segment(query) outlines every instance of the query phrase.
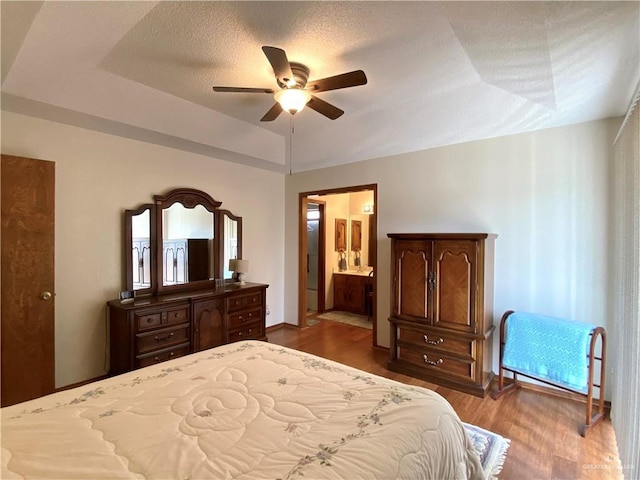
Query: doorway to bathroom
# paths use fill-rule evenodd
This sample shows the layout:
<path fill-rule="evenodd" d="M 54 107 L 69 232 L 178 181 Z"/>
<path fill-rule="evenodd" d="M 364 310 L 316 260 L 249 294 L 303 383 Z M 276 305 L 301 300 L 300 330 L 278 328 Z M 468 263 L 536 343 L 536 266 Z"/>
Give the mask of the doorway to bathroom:
<path fill-rule="evenodd" d="M 324 293 L 325 279 L 325 271 L 320 266 L 325 264 L 326 253 L 325 244 L 325 233 L 326 229 L 325 222 L 325 202 L 318 199 L 306 198 L 305 201 L 307 208 L 306 221 L 307 241 L 306 239 L 307 254 L 307 267 L 306 306 L 307 316 L 325 312 L 325 297 Z"/>
<path fill-rule="evenodd" d="M 337 316 L 342 318 L 332 320 L 349 324 L 356 317 L 364 320 L 365 328 L 372 330 L 372 345 L 377 346 L 376 304 L 377 220 L 376 210 L 377 185 L 371 184 L 299 193 L 299 265 L 298 326 L 305 327 L 314 323 L 314 319 Z"/>

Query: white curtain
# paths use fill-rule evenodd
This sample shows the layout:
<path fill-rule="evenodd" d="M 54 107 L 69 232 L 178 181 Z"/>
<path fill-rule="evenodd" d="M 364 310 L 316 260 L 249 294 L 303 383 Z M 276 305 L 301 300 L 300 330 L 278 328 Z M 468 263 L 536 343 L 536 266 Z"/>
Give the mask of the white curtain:
<path fill-rule="evenodd" d="M 636 90 L 636 95 L 614 144 L 613 193 L 614 244 L 613 256 L 614 318 L 610 344 L 616 348 L 609 349 L 610 360 L 608 364 L 614 367 L 612 403 L 612 421 L 617 439 L 619 454 L 625 478 L 639 478 L 640 472 L 640 365 L 640 106 L 638 102 L 640 92 Z"/>

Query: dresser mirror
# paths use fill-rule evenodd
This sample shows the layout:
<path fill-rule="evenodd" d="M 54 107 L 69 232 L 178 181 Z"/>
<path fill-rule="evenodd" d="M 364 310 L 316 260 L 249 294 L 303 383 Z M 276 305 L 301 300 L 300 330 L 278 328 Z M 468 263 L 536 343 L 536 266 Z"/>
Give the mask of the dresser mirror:
<path fill-rule="evenodd" d="M 222 241 L 223 243 L 222 256 L 223 277 L 225 280 L 233 278 L 233 272 L 229 270 L 229 259 L 242 258 L 241 252 L 242 236 L 242 218 L 234 215 L 227 210 L 219 210 L 219 214 L 223 220 L 220 222 L 222 229 Z"/>
<path fill-rule="evenodd" d="M 209 211 L 201 204 L 188 208 L 177 202 L 166 208 L 162 208 L 162 282 L 163 286 L 177 285 L 197 281 L 208 280 L 216 277 L 214 266 L 214 213 Z"/>
<path fill-rule="evenodd" d="M 137 296 L 215 286 L 215 279 L 231 279 L 233 272 L 228 270 L 229 259 L 242 258 L 242 218 L 219 208 L 222 202 L 216 201 L 206 193 L 195 189 L 180 188 L 163 195 L 154 195 L 155 204 L 145 204 L 133 210 L 125 210 L 125 256 L 126 290 L 135 290 Z"/>
<path fill-rule="evenodd" d="M 125 224 L 124 228 L 125 234 L 124 248 L 125 254 L 125 264 L 126 290 L 130 291 L 135 290 L 137 294 L 151 293 L 154 274 L 152 248 L 152 241 L 155 231 L 155 210 L 153 204 L 145 204 L 133 210 L 125 210 Z"/>

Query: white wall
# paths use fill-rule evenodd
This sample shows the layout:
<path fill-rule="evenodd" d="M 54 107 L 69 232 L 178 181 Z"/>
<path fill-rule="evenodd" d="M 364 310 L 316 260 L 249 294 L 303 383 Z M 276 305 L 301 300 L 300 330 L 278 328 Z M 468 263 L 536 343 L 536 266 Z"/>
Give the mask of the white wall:
<path fill-rule="evenodd" d="M 158 146 L 2 111 L 2 153 L 56 161 L 56 386 L 61 386 L 104 374 L 106 300 L 113 299 L 122 288 L 122 211 L 150 201 L 153 195 L 177 187 L 201 188 L 234 213 L 243 216 L 244 257 L 251 261 L 250 280 L 271 284 L 266 294 L 271 314 L 266 324 L 297 323 L 298 193 L 363 184 L 378 184 L 378 330 L 378 344 L 389 345 L 389 232 L 496 232 L 495 324 L 506 309 L 530 310 L 610 326 L 607 252 L 610 232 L 608 179 L 613 140 L 621 119 L 613 119 L 469 143 L 286 176 Z"/>
<path fill-rule="evenodd" d="M 56 315 L 56 387 L 92 378 L 105 373 L 106 325 L 106 303 L 124 289 L 122 269 L 122 210 L 153 201 L 151 196 L 178 187 L 189 187 L 203 190 L 235 214 L 243 217 L 243 256 L 252 262 L 248 280 L 269 284 L 266 300 L 270 310 L 267 326 L 283 322 L 283 306 L 284 218 L 282 205 L 284 197 L 284 180 L 283 175 L 167 148 L 2 111 L 2 153 L 54 161 L 56 165 L 55 249 Z"/>
<path fill-rule="evenodd" d="M 607 283 L 610 221 L 608 217 L 608 180 L 613 140 L 621 119 L 610 119 L 590 123 L 474 142 L 296 174 L 286 178 L 286 277 L 285 319 L 292 323 L 296 323 L 297 233 L 298 193 L 303 192 L 365 184 L 377 184 L 378 250 L 377 340 L 380 345 L 389 346 L 390 280 L 390 241 L 386 235 L 392 232 L 486 232 L 499 234 L 496 245 L 494 324 L 498 325 L 502 313 L 508 309 L 530 311 L 609 326 L 610 292 Z M 497 372 L 497 341 L 494 347 L 494 368 Z"/>

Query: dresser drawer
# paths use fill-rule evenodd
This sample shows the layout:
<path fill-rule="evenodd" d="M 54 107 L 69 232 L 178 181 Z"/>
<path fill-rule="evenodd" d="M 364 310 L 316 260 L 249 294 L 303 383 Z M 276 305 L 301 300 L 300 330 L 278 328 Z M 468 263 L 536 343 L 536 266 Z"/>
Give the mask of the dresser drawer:
<path fill-rule="evenodd" d="M 166 329 L 157 330 L 150 332 L 136 335 L 136 355 L 143 354 L 151 351 L 160 350 L 173 345 L 184 343 L 190 341 L 190 324 L 186 324 L 179 327 Z"/>
<path fill-rule="evenodd" d="M 190 344 L 184 344 L 176 346 L 176 347 L 155 352 L 154 353 L 136 357 L 137 368 L 141 368 L 184 356 L 190 353 Z"/>
<path fill-rule="evenodd" d="M 398 360 L 406 362 L 412 365 L 426 370 L 431 374 L 461 377 L 463 380 L 475 380 L 474 365 L 474 361 L 466 361 L 449 357 L 434 349 L 413 350 L 408 348 L 398 347 Z"/>
<path fill-rule="evenodd" d="M 163 326 L 174 324 L 184 323 L 189 321 L 189 305 L 173 308 L 169 308 L 161 310 L 141 312 L 135 312 L 134 314 L 137 331 L 149 330 Z"/>
<path fill-rule="evenodd" d="M 245 311 L 238 313 L 231 314 L 228 318 L 228 323 L 229 329 L 234 329 L 237 327 L 241 327 L 243 326 L 261 319 L 261 309 L 255 309 L 253 310 Z"/>
<path fill-rule="evenodd" d="M 260 306 L 263 304 L 262 292 L 256 292 L 247 294 L 239 295 L 227 298 L 227 312 L 234 312 L 248 308 Z"/>
<path fill-rule="evenodd" d="M 420 330 L 398 326 L 397 329 L 397 341 L 401 343 L 414 345 L 423 348 L 456 354 L 463 357 L 475 359 L 475 340 L 470 340 L 437 332 L 435 333 L 431 330 L 427 328 Z"/>
<path fill-rule="evenodd" d="M 263 323 L 259 321 L 251 324 L 246 325 L 241 328 L 229 331 L 228 336 L 228 341 L 229 343 L 238 341 L 242 340 L 253 339 L 259 339 L 264 337 Z"/>

